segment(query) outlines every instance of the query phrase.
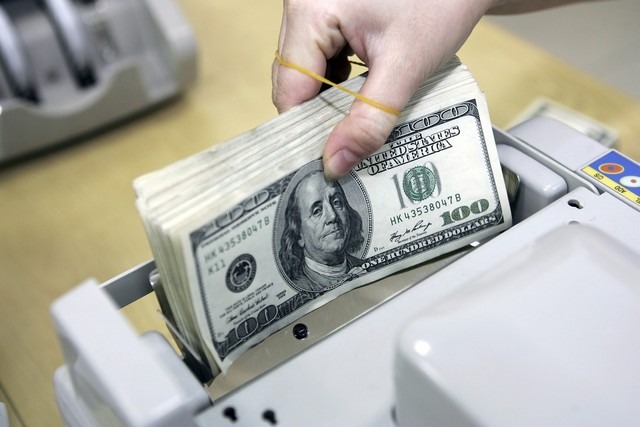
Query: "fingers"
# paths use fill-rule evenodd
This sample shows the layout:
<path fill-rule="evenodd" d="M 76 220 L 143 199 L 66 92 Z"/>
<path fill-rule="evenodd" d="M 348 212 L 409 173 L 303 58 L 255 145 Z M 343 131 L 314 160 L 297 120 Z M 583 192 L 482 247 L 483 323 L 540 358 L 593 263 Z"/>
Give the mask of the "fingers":
<path fill-rule="evenodd" d="M 498 0 L 451 0 L 445 3 L 438 0 L 402 0 L 402 6 L 385 0 L 350 1 L 336 0 L 286 0 L 282 30 L 279 42 L 280 53 L 285 60 L 322 75 L 327 74 L 327 60 L 338 56 L 338 65 L 347 57 L 338 53 L 348 45 L 371 68 L 360 93 L 364 96 L 396 110 L 402 110 L 421 82 L 458 49 L 487 8 Z M 335 127 L 325 146 L 323 158 L 327 178 L 340 178 L 361 160 L 382 147 L 398 117 L 356 99 L 348 116 Z M 273 101 L 280 113 L 315 96 L 321 88 L 321 83 L 298 71 L 275 63 L 273 71 Z M 343 68 L 343 66 L 331 67 L 330 74 Z"/>
<path fill-rule="evenodd" d="M 345 40 L 338 27 L 338 20 L 331 18 L 327 11 L 315 6 L 315 2 L 293 1 L 285 2 L 279 45 L 279 52 L 284 60 L 298 65 L 319 75 L 324 76 L 327 70 L 327 61 L 339 54 L 346 44 Z M 321 87 L 321 83 L 311 77 L 290 68 L 282 66 L 278 61 L 274 61 L 272 69 L 272 99 L 279 112 L 283 112 L 317 95 Z M 338 63 L 343 70 L 344 61 Z"/>
<path fill-rule="evenodd" d="M 331 179 L 338 179 L 348 173 L 356 164 L 376 151 L 383 145 L 397 121 L 397 116 L 370 105 L 362 101 L 355 100 L 349 114 L 340 122 L 336 126 L 326 142 L 323 155 L 323 160 L 325 175 Z M 402 110 L 425 77 L 423 70 L 409 70 L 402 66 L 393 66 L 393 62 L 381 61 L 385 68 L 379 69 L 372 67 L 362 88 L 360 94 L 397 110 Z M 396 79 L 397 75 L 403 75 L 402 79 Z"/>
<path fill-rule="evenodd" d="M 272 101 L 280 113 L 284 112 L 297 105 L 315 96 L 320 91 L 321 83 L 311 77 L 291 68 L 283 66 L 276 59 L 273 64 L 272 73 Z M 309 50 L 300 54 L 289 54 L 295 49 L 283 49 L 281 55 L 284 59 L 316 73 L 324 76 L 326 68 L 326 60 L 321 52 L 313 52 Z"/>
<path fill-rule="evenodd" d="M 346 174 L 359 162 L 382 146 L 396 121 L 396 116 L 378 109 L 357 100 L 349 115 L 336 125 L 325 145 L 323 156 L 323 160 L 325 175 L 330 179 L 338 179 Z"/>

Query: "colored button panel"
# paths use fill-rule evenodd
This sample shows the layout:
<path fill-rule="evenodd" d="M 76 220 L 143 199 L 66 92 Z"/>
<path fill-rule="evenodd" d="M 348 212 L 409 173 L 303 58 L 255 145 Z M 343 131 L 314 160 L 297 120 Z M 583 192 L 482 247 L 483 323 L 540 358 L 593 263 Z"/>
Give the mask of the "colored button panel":
<path fill-rule="evenodd" d="M 634 161 L 614 150 L 612 150 L 589 164 L 582 169 L 583 172 L 614 192 L 629 200 L 636 205 L 640 206 L 640 165 Z"/>

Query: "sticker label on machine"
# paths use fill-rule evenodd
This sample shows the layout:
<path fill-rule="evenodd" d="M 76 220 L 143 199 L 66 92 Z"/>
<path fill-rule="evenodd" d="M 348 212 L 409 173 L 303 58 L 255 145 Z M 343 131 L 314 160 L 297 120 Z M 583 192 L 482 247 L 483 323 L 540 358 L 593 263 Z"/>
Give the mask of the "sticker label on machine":
<path fill-rule="evenodd" d="M 640 165 L 634 161 L 614 150 L 612 150 L 582 168 L 582 171 L 616 193 L 629 200 L 636 205 L 640 207 Z"/>

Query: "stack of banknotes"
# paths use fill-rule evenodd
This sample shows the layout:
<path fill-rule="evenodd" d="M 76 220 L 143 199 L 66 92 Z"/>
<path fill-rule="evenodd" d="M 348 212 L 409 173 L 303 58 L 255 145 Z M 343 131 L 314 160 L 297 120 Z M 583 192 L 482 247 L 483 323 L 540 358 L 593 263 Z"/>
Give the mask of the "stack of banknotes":
<path fill-rule="evenodd" d="M 353 97 L 334 88 L 246 133 L 134 180 L 138 208 L 152 249 L 175 326 L 191 348 L 217 372 L 224 371 L 249 348 L 309 312 L 348 291 L 498 233 L 511 225 L 511 216 L 485 99 L 467 68 L 455 58 L 424 83 L 400 115 L 384 147 L 358 164 L 350 174 L 338 181 L 325 180 L 320 159 L 325 141 L 334 126 L 348 113 Z M 366 77 L 361 75 L 343 84 L 357 92 Z"/>

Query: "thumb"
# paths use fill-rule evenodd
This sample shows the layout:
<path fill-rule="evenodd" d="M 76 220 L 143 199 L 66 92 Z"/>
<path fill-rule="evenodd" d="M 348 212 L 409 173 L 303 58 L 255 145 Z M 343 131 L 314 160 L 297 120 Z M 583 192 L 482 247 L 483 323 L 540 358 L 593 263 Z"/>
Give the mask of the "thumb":
<path fill-rule="evenodd" d="M 331 179 L 338 179 L 346 174 L 359 162 L 376 151 L 383 145 L 397 121 L 397 116 L 360 100 L 356 99 L 353 104 L 349 113 L 343 120 L 338 123 L 330 135 L 324 147 L 323 160 L 325 175 Z M 364 97 L 374 100 L 399 111 L 403 109 L 423 79 L 422 75 L 414 75 L 407 78 L 397 78 L 401 73 L 392 72 L 390 68 L 378 73 L 372 68 L 360 92 Z"/>

